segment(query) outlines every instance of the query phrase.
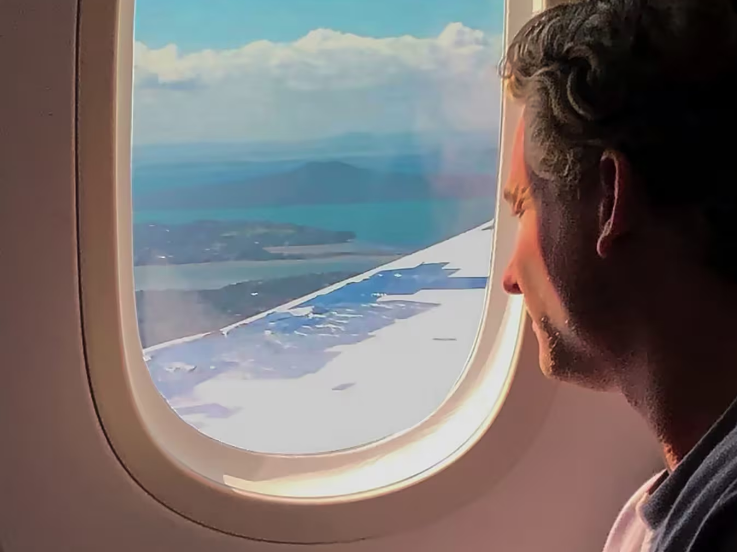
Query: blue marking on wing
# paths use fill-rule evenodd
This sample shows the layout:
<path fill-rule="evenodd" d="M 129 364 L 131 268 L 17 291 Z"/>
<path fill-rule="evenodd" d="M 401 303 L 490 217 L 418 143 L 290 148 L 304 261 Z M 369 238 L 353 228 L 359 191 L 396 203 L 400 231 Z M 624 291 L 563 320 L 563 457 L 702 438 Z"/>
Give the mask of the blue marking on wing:
<path fill-rule="evenodd" d="M 196 414 L 202 414 L 212 418 L 227 418 L 236 413 L 240 409 L 228 408 L 218 404 L 204 404 L 202 405 L 180 407 L 176 409 L 177 412 L 180 416 Z"/>
<path fill-rule="evenodd" d="M 187 394 L 198 384 L 224 373 L 246 379 L 298 378 L 318 371 L 341 353 L 331 348 L 362 342 L 371 338 L 375 332 L 396 322 L 435 308 L 439 304 L 399 299 L 379 301 L 382 296 L 409 296 L 425 290 L 485 289 L 488 277 L 452 277 L 458 270 L 444 268 L 448 263 L 424 263 L 412 268 L 380 271 L 361 281 L 349 283 L 328 293 L 314 297 L 285 312 L 275 312 L 233 329 L 226 336 L 217 331 L 190 342 L 172 345 L 152 353 L 147 366 L 158 389 L 166 399 Z"/>

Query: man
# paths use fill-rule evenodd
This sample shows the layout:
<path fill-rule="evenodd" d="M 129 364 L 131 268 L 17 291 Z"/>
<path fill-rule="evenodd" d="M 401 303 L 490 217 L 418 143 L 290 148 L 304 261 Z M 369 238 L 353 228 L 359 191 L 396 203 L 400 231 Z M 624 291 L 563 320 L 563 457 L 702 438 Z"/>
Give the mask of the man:
<path fill-rule="evenodd" d="M 737 217 L 737 2 L 733 0 L 585 0 L 556 7 L 537 15 L 518 34 L 507 51 L 503 75 L 508 92 L 525 106 L 516 141 L 513 168 L 504 193 L 520 220 L 516 248 L 503 280 L 508 293 L 523 294 L 540 346 L 540 366 L 548 376 L 594 389 L 620 391 L 653 428 L 663 446 L 668 469 L 650 480 L 625 506 L 607 539 L 606 551 L 737 552 Z"/>

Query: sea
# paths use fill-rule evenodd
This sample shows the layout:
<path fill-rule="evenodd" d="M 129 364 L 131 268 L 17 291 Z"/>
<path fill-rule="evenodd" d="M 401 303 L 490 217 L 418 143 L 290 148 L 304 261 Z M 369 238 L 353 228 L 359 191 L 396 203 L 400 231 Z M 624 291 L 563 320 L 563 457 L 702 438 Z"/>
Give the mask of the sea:
<path fill-rule="evenodd" d="M 189 265 L 143 266 L 135 268 L 136 290 L 170 289 L 191 290 L 215 289 L 240 282 L 259 279 L 270 279 L 312 273 L 341 271 L 358 273 L 369 270 L 401 256 L 433 245 L 491 220 L 494 215 L 495 201 L 493 196 L 470 199 L 432 199 L 376 203 L 295 205 L 241 209 L 195 210 L 136 210 L 133 214 L 133 223 L 154 223 L 179 224 L 202 220 L 229 221 L 267 221 L 296 224 L 338 231 L 353 231 L 356 235 L 356 250 L 364 249 L 371 254 L 330 256 L 314 259 L 279 261 L 246 261 Z M 181 162 L 151 163 L 133 168 L 133 193 L 164 187 L 181 186 L 183 191 L 189 186 L 236 181 L 293 169 L 300 162 L 284 161 L 265 163 L 216 161 L 196 163 Z M 375 251 L 383 249 L 387 254 L 377 255 Z M 410 171 L 426 165 L 416 164 Z"/>

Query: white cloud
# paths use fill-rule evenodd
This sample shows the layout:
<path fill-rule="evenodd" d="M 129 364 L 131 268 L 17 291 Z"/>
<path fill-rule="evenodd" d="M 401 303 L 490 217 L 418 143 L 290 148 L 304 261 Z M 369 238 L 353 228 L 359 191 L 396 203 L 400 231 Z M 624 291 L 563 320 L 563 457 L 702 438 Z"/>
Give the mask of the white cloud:
<path fill-rule="evenodd" d="M 175 44 L 155 50 L 136 42 L 134 138 L 138 143 L 195 141 L 260 140 L 296 140 L 352 132 L 393 132 L 439 130 L 485 130 L 496 128 L 499 109 L 499 84 L 495 69 L 501 54 L 500 39 L 466 27 L 459 23 L 451 23 L 437 38 L 423 39 L 407 36 L 376 39 L 319 28 L 292 43 L 253 42 L 238 49 L 181 54 Z"/>

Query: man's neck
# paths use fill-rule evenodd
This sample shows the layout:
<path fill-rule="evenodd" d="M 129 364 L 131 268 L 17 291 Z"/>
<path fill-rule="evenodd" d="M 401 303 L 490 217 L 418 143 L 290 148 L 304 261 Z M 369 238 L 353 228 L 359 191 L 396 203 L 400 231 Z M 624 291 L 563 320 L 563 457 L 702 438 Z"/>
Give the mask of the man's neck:
<path fill-rule="evenodd" d="M 671 471 L 708 431 L 737 397 L 737 327 L 734 321 L 737 304 L 732 290 L 693 286 L 690 294 L 685 289 L 673 290 L 670 303 L 664 302 L 643 315 L 650 319 L 644 326 L 649 328 L 640 345 L 635 366 L 631 366 L 620 388 L 628 401 L 646 420 L 656 433 L 661 443 L 668 467 Z"/>
<path fill-rule="evenodd" d="M 723 371 L 703 369 L 706 365 L 714 361 L 694 359 L 690 364 L 691 374 L 684 374 L 683 367 L 670 363 L 671 373 L 666 377 L 658 377 L 657 372 L 644 381 L 627 386 L 622 389 L 627 400 L 643 417 L 655 432 L 662 446 L 667 466 L 672 471 L 682 459 L 708 431 L 725 411 L 737 396 L 737 377 L 713 377 L 715 373 L 721 376 L 733 366 L 737 370 L 737 358 L 734 362 L 726 360 L 721 364 Z"/>

